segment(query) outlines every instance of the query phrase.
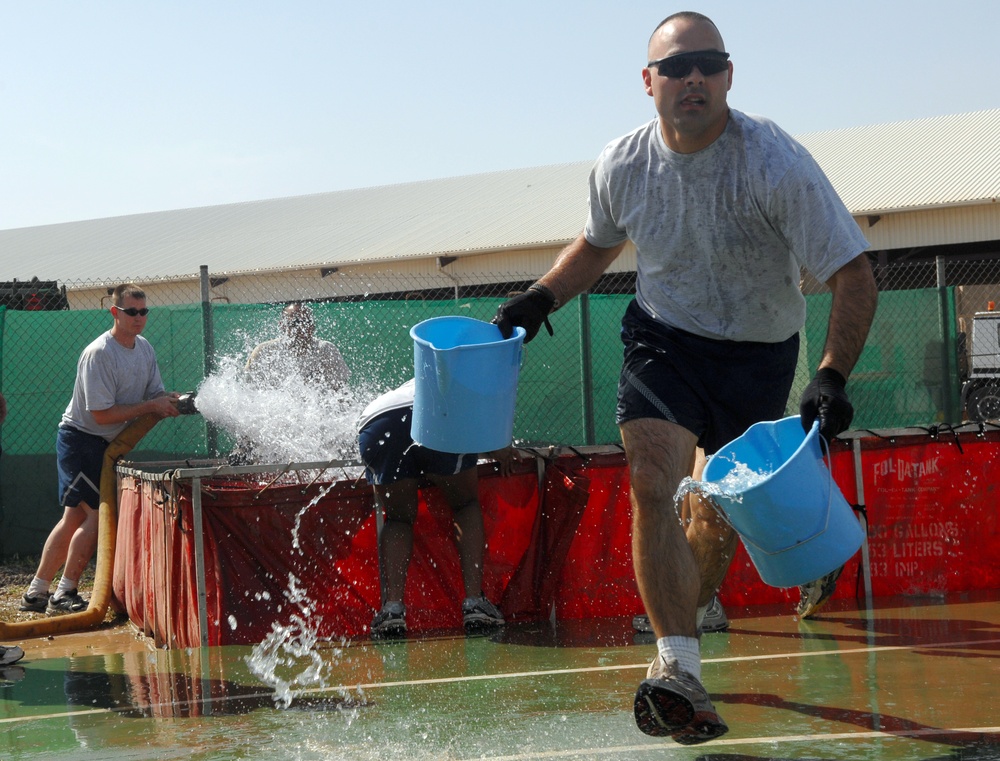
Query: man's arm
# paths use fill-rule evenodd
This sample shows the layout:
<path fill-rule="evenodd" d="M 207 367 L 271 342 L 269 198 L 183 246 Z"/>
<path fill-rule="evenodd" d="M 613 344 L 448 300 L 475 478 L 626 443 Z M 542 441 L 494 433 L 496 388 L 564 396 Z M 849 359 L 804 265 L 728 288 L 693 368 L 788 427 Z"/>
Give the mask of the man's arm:
<path fill-rule="evenodd" d="M 144 414 L 153 414 L 160 418 L 175 417 L 180 414 L 177 408 L 176 401 L 180 395 L 176 393 L 168 393 L 158 397 L 134 404 L 118 404 L 103 410 L 92 410 L 91 413 L 96 423 L 103 425 L 113 424 L 130 421 Z"/>
<path fill-rule="evenodd" d="M 508 339 L 517 325 L 526 329 L 525 343 L 532 340 L 543 323 L 553 333 L 547 318 L 549 313 L 592 286 L 624 248 L 624 242 L 612 248 L 599 248 L 588 242 L 582 232 L 578 238 L 563 249 L 550 270 L 525 292 L 513 297 L 500 305 L 493 321 L 499 328 L 503 337 Z"/>
<path fill-rule="evenodd" d="M 625 246 L 624 242 L 612 248 L 599 248 L 588 241 L 582 232 L 578 238 L 564 248 L 549 271 L 538 280 L 539 284 L 545 286 L 553 292 L 559 305 L 563 305 L 573 298 L 591 287 L 618 256 Z"/>
<path fill-rule="evenodd" d="M 801 423 L 806 431 L 810 430 L 814 421 L 819 420 L 819 433 L 828 440 L 848 429 L 853 418 L 854 411 L 845 389 L 847 380 L 863 349 L 877 306 L 877 289 L 867 256 L 862 254 L 838 270 L 828 281 L 833 297 L 826 341 L 817 372 L 804 391 L 800 404 Z"/>
<path fill-rule="evenodd" d="M 841 374 L 845 379 L 849 377 L 862 351 L 876 311 L 878 296 L 877 288 L 867 255 L 861 254 L 838 270 L 827 283 L 833 294 L 827 337 L 819 369 L 830 368 Z"/>

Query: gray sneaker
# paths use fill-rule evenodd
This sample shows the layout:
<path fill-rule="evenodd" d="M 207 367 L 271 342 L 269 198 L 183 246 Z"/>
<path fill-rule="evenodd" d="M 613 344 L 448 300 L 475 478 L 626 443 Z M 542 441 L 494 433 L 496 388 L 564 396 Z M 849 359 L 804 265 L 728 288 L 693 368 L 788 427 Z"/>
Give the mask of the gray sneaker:
<path fill-rule="evenodd" d="M 473 598 L 466 598 L 462 603 L 463 625 L 467 632 L 480 630 L 505 625 L 505 620 L 499 609 L 484 596 Z"/>
<path fill-rule="evenodd" d="M 49 597 L 45 612 L 49 615 L 60 615 L 68 613 L 75 613 L 83 611 L 87 609 L 89 605 L 88 601 L 80 596 L 77 589 L 72 589 L 57 598 L 55 594 Z"/>
<path fill-rule="evenodd" d="M 698 744 L 723 736 L 729 728 L 716 711 L 705 689 L 695 677 L 681 669 L 676 661 L 665 662 L 658 654 L 648 669 L 647 678 L 639 685 L 634 702 L 634 716 L 638 728 L 649 736 L 671 736 L 676 742 L 686 745 Z"/>
<path fill-rule="evenodd" d="M 0 666 L 7 666 L 15 663 L 24 657 L 24 652 L 22 648 L 13 645 L 11 646 L 0 646 Z"/>
<path fill-rule="evenodd" d="M 699 628 L 699 632 L 704 633 L 725 632 L 729 627 L 729 623 L 728 618 L 722 605 L 717 596 L 713 596 L 708 605 L 705 615 Z"/>
<path fill-rule="evenodd" d="M 390 601 L 384 604 L 382 608 L 373 618 L 370 629 L 373 638 L 386 638 L 403 636 L 407 630 L 405 619 L 405 607 L 402 602 Z"/>
<path fill-rule="evenodd" d="M 19 611 L 45 613 L 50 596 L 50 593 L 43 593 L 30 597 L 26 592 L 22 597 L 22 601 L 19 607 Z"/>
<path fill-rule="evenodd" d="M 726 631 L 729 627 L 729 622 L 724 609 L 717 596 L 713 596 L 708 606 L 698 633 L 709 633 Z M 632 624 L 634 630 L 641 633 L 651 633 L 653 630 L 647 614 L 643 614 L 633 617 Z"/>
<path fill-rule="evenodd" d="M 800 600 L 796 607 L 797 614 L 802 618 L 809 618 L 819 611 L 829 600 L 835 591 L 837 582 L 845 566 L 841 566 L 830 573 L 808 584 L 799 586 Z"/>

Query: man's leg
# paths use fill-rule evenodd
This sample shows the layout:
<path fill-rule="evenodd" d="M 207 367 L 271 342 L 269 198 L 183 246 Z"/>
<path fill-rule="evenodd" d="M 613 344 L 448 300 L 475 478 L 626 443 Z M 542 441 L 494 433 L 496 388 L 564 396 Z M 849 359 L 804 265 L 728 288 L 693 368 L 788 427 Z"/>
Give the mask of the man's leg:
<path fill-rule="evenodd" d="M 723 582 L 734 555 L 738 542 L 738 535 L 720 515 L 709 498 L 694 491 L 686 494 L 682 512 L 686 529 L 687 539 L 699 568 L 701 580 L 698 602 L 698 608 L 706 607 Z M 700 481 L 708 460 L 700 447 L 696 455 L 691 477 Z"/>
<path fill-rule="evenodd" d="M 413 525 L 417 517 L 418 499 L 418 485 L 416 479 L 403 479 L 387 486 L 374 485 L 377 501 L 385 513 L 385 521 L 378 541 L 380 577 L 382 589 L 383 603 L 393 601 L 402 603 L 407 575 L 413 547 Z"/>
<path fill-rule="evenodd" d="M 385 486 L 375 484 L 376 510 L 384 510 L 385 519 L 378 537 L 379 568 L 382 604 L 373 619 L 370 628 L 373 637 L 395 637 L 406 633 L 404 597 L 406 579 L 413 548 L 413 525 L 416 519 L 418 506 L 418 485 L 416 479 L 406 478 Z"/>
<path fill-rule="evenodd" d="M 478 597 L 482 592 L 483 559 L 485 548 L 485 538 L 481 506 L 478 499 L 478 472 L 476 468 L 469 468 L 457 474 L 446 476 L 429 476 L 432 482 L 441 489 L 453 512 L 456 546 L 459 555 L 465 593 L 465 597 Z"/>
<path fill-rule="evenodd" d="M 701 743 L 720 736 L 729 730 L 716 711 L 700 681 L 701 668 L 696 619 L 696 610 L 702 585 L 697 558 L 688 543 L 675 495 L 681 481 L 694 469 L 697 441 L 694 435 L 682 427 L 663 420 L 642 418 L 622 423 L 621 432 L 629 462 L 633 511 L 633 557 L 639 590 L 657 638 L 658 653 L 637 691 L 634 704 L 635 719 L 641 731 L 652 736 L 669 736 L 683 744 Z M 705 547 L 706 561 L 711 562 L 712 553 Z"/>
<path fill-rule="evenodd" d="M 463 624 L 468 633 L 502 625 L 506 622 L 499 609 L 484 596 L 482 588 L 485 547 L 485 533 L 481 505 L 478 498 L 478 470 L 474 467 L 449 476 L 430 476 L 433 482 L 441 488 L 453 512 L 456 544 L 461 566 L 465 596 L 462 604 Z"/>
<path fill-rule="evenodd" d="M 84 524 L 87 518 L 87 512 L 95 512 L 83 504 L 73 507 L 64 507 L 64 512 L 62 517 L 52 529 L 44 545 L 37 570 L 36 576 L 50 582 L 54 576 L 67 562 L 71 544 L 77 532 Z"/>
<path fill-rule="evenodd" d="M 72 510 L 81 511 L 85 517 L 81 524 L 73 534 L 69 544 L 62 576 L 75 582 L 78 581 L 83 571 L 94 555 L 98 543 L 99 512 L 91 508 L 86 503 L 82 503 L 75 508 L 68 508 Z"/>
<path fill-rule="evenodd" d="M 82 501 L 78 506 L 64 508 L 64 514 L 46 539 L 36 573 L 23 597 L 21 611 L 44 612 L 49 609 L 51 583 L 56 573 L 63 567 L 63 577 L 55 596 L 62 597 L 69 591 L 75 591 L 79 578 L 96 549 L 98 522 L 98 513 Z M 77 594 L 73 599 L 72 605 L 62 612 L 81 610 L 87 605 Z"/>
<path fill-rule="evenodd" d="M 696 637 L 695 616 L 700 585 L 697 563 L 688 543 L 674 499 L 679 484 L 692 468 L 696 439 L 688 430 L 667 421 L 645 418 L 622 423 L 621 432 L 630 468 L 633 534 L 633 559 L 638 587 L 653 628 L 658 637 L 672 635 Z"/>

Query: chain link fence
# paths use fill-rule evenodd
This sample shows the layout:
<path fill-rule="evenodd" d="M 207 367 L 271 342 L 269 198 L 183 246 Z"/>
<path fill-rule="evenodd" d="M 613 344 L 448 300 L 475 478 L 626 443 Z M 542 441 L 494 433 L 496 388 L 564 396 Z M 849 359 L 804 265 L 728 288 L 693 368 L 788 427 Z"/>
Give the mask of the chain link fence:
<path fill-rule="evenodd" d="M 338 402 L 335 440 L 322 454 L 355 459 L 354 422 L 363 406 L 376 395 L 405 381 L 413 373 L 413 345 L 408 330 L 423 319 L 456 314 L 489 321 L 502 300 L 527 287 L 536 277 L 507 273 L 449 275 L 443 265 L 433 274 L 407 272 L 405 262 L 400 270 L 310 270 L 217 276 L 205 269 L 188 277 L 156 280 L 131 278 L 145 290 L 151 311 L 144 334 L 155 348 L 166 389 L 181 392 L 198 391 L 211 378 L 238 384 L 241 369 L 254 345 L 277 336 L 280 312 L 289 301 L 308 302 L 315 316 L 317 337 L 335 343 L 351 371 L 349 388 Z M 847 387 L 856 408 L 855 428 L 872 429 L 959 424 L 966 417 L 963 383 L 977 380 L 970 346 L 974 319 L 1000 291 L 1000 260 L 893 261 L 872 256 L 880 293 L 879 309 L 867 344 Z M 0 378 L 10 413 L 2 428 L 2 499 L 4 535 L 22 528 L 38 534 L 30 544 L 36 549 L 57 516 L 54 453 L 56 427 L 71 395 L 78 357 L 85 346 L 110 326 L 109 293 L 120 281 L 97 280 L 86 282 L 35 283 L 35 296 L 25 284 L 1 284 Z M 542 334 L 526 347 L 518 390 L 514 441 L 525 446 L 619 444 L 614 412 L 621 355 L 619 320 L 634 291 L 634 272 L 607 273 L 588 294 L 573 300 L 552 316 L 553 337 Z M 225 457 L 235 442 L 231 432 L 200 415 L 160 421 L 129 459 L 172 460 Z M 795 414 L 799 396 L 820 360 L 830 305 L 829 290 L 806 277 L 802 286 L 808 302 L 808 317 L 788 413 Z M 293 437 L 310 438 L 315 408 L 305 405 L 269 415 Z M 237 398 L 242 414 L 251 415 L 253 403 Z M 40 520 L 32 505 L 52 518 Z"/>

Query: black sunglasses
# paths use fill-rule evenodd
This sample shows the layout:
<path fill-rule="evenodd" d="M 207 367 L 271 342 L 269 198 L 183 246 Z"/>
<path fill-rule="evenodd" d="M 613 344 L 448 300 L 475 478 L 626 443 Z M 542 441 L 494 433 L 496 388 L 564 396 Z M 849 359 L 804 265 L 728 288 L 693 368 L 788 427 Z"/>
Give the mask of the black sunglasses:
<path fill-rule="evenodd" d="M 143 308 L 139 309 L 134 307 L 126 308 L 118 307 L 114 307 L 119 311 L 131 317 L 141 316 L 145 316 L 150 312 L 149 308 Z"/>
<path fill-rule="evenodd" d="M 703 50 L 683 53 L 648 62 L 648 68 L 656 68 L 660 76 L 675 78 L 687 77 L 696 65 L 703 75 L 710 76 L 728 69 L 729 54 L 725 51 Z"/>

